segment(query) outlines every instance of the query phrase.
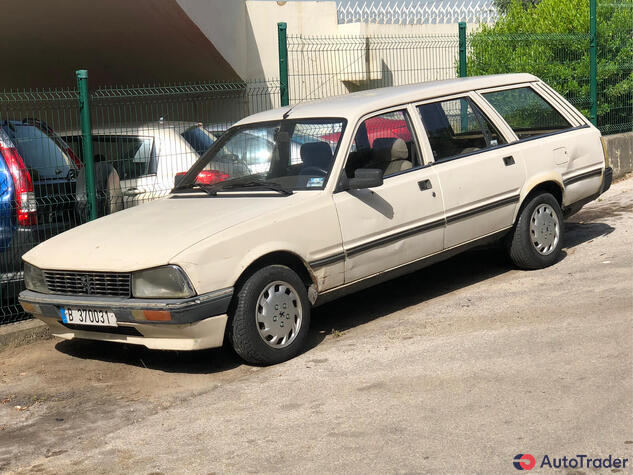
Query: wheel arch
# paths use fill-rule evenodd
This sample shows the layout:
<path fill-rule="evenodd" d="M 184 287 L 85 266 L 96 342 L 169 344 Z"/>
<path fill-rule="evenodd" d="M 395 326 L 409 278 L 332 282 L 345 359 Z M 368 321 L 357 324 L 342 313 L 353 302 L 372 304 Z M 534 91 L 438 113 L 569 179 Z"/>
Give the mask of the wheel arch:
<path fill-rule="evenodd" d="M 262 268 L 271 265 L 277 264 L 286 266 L 293 270 L 300 277 L 307 287 L 311 285 L 316 285 L 316 280 L 309 267 L 305 261 L 300 256 L 293 252 L 285 250 L 274 251 L 269 252 L 257 258 L 248 265 L 240 274 L 235 283 L 235 290 L 239 289 L 242 285 L 249 277 Z"/>
<path fill-rule="evenodd" d="M 520 194 L 519 206 L 516 209 L 513 222 L 516 222 L 517 217 L 527 201 L 536 194 L 542 192 L 546 192 L 552 194 L 558 202 L 562 210 L 563 207 L 564 187 L 561 175 L 549 174 L 541 176 L 535 178 L 526 183 Z"/>

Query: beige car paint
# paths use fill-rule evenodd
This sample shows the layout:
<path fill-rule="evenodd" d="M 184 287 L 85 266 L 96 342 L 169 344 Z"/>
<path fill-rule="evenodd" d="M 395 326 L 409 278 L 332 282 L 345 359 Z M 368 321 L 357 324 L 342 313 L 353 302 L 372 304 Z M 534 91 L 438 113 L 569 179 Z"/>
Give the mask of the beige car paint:
<path fill-rule="evenodd" d="M 175 195 L 85 224 L 46 241 L 24 255 L 24 261 L 44 269 L 127 272 L 171 263 L 182 267 L 199 294 L 234 286 L 243 271 L 262 256 L 281 251 L 293 254 L 306 265 L 318 292 L 330 291 L 406 263 L 511 226 L 523 200 L 533 187 L 550 180 L 562 188 L 564 205 L 598 193 L 602 182 L 602 175 L 564 186 L 565 180 L 588 171 L 605 169 L 599 131 L 583 118 L 562 98 L 528 74 L 512 74 L 445 81 L 362 92 L 294 106 L 292 118 L 341 117 L 348 121 L 331 173 L 324 190 L 297 191 L 291 196 L 281 196 L 273 192 L 268 196 L 229 196 L 226 192 L 212 199 L 203 194 Z M 509 145 L 386 178 L 382 186 L 369 190 L 334 192 L 348 153 L 356 126 L 363 117 L 398 106 L 409 110 L 425 164 L 433 162 L 429 143 L 413 104 L 462 94 L 471 96 L 508 140 Z M 562 133 L 521 141 L 479 93 L 485 89 L 526 86 L 545 91 L 555 106 L 576 128 Z M 412 237 L 315 268 L 310 267 L 310 262 L 343 253 L 344 249 L 396 232 L 403 231 L 455 213 L 462 213 L 501 199 L 519 196 L 514 202 Z M 201 345 L 220 346 L 224 332 L 217 324 L 215 338 L 201 336 L 199 331 L 185 332 L 177 344 L 177 335 L 166 336 L 163 347 L 158 336 L 151 341 L 151 347 L 190 349 Z M 257 114 L 240 121 L 238 125 L 279 119 L 292 108 L 286 107 Z M 421 179 L 430 179 L 436 196 L 413 187 Z M 568 162 L 557 164 L 553 150 L 562 147 L 568 151 Z M 70 338 L 73 331 L 53 327 L 54 333 Z M 504 166 L 503 157 L 513 155 L 516 163 L 512 167 Z M 90 339 L 113 339 L 111 335 L 90 333 Z M 133 324 L 142 334 L 146 324 Z M 145 344 L 140 337 L 131 343 Z"/>

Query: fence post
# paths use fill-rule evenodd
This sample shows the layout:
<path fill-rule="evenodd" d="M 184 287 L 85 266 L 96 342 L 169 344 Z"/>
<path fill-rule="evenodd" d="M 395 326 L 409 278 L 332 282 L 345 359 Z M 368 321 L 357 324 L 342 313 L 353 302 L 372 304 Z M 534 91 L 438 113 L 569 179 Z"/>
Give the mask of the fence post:
<path fill-rule="evenodd" d="M 94 220 L 97 216 L 94 176 L 94 168 L 92 138 L 91 117 L 88 88 L 88 70 L 77 70 L 76 73 L 79 96 L 80 118 L 82 133 L 82 140 L 83 160 L 85 168 L 86 178 L 86 192 L 89 211 L 89 220 Z"/>
<path fill-rule="evenodd" d="M 278 30 L 278 40 L 279 62 L 280 87 L 281 101 L 281 107 L 289 105 L 288 69 L 288 59 L 287 36 L 287 25 L 284 21 L 277 24 Z"/>
<path fill-rule="evenodd" d="M 459 77 L 467 77 L 467 47 L 466 26 L 466 22 L 459 22 Z"/>
<path fill-rule="evenodd" d="M 459 22 L 458 26 L 459 32 L 459 77 L 467 77 L 467 66 L 466 43 L 467 39 L 466 34 L 466 22 Z M 467 103 L 460 99 L 460 113 L 461 131 L 462 133 L 468 130 L 468 107 Z"/>
<path fill-rule="evenodd" d="M 590 119 L 594 126 L 597 126 L 597 29 L 596 18 L 597 0 L 590 0 L 590 82 Z"/>

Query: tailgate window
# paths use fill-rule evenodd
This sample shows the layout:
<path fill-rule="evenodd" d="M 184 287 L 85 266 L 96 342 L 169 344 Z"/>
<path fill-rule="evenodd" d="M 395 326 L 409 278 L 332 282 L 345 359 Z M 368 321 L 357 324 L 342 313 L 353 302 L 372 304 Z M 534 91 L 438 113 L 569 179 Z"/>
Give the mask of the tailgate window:
<path fill-rule="evenodd" d="M 95 162 L 103 161 L 112 164 L 119 176 L 120 180 L 126 180 L 135 179 L 143 176 L 156 174 L 157 166 L 157 159 L 154 144 L 154 137 L 119 135 L 93 135 L 93 156 Z M 63 138 L 78 154 L 82 154 L 82 136 L 68 136 Z"/>
<path fill-rule="evenodd" d="M 16 124 L 11 122 L 2 126 L 12 140 L 35 181 L 43 179 L 66 178 L 72 176 L 71 169 L 74 174 L 75 166 L 70 157 L 61 149 L 57 145 L 54 140 L 36 126 L 23 124 Z"/>

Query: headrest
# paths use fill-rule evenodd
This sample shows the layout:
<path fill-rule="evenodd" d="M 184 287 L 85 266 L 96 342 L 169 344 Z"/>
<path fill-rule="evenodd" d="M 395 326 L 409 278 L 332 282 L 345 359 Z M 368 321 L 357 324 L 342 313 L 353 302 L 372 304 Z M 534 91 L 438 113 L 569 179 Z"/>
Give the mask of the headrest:
<path fill-rule="evenodd" d="M 384 138 L 378 138 L 374 139 L 372 146 L 373 151 L 374 150 L 383 150 L 387 149 L 390 150 L 397 138 L 393 137 L 388 137 Z"/>
<path fill-rule="evenodd" d="M 408 159 L 408 149 L 405 141 L 401 138 L 391 137 L 385 138 L 376 138 L 373 142 L 373 149 L 376 151 L 388 151 L 390 160 Z"/>
<path fill-rule="evenodd" d="M 312 166 L 327 170 L 330 168 L 333 156 L 331 148 L 329 144 L 325 142 L 320 141 L 318 142 L 313 142 L 302 144 L 300 150 L 300 156 L 304 166 Z"/>
<path fill-rule="evenodd" d="M 402 138 L 397 138 L 393 144 L 391 150 L 391 160 L 404 160 L 408 159 L 409 152 L 406 143 Z"/>

